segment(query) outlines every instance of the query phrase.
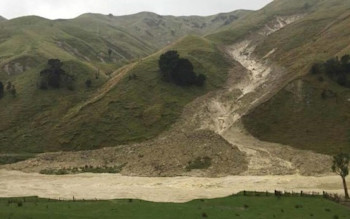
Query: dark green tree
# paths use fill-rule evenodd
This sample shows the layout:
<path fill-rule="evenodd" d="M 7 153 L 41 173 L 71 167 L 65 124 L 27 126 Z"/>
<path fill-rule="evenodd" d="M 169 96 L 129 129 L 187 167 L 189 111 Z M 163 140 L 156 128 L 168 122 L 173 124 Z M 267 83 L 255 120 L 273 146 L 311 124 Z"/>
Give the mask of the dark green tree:
<path fill-rule="evenodd" d="M 108 51 L 109 58 L 111 58 L 112 53 L 113 53 L 112 49 L 109 48 Z"/>
<path fill-rule="evenodd" d="M 203 86 L 206 79 L 205 75 L 199 75 L 198 77 L 194 71 L 194 68 L 192 64 L 189 60 L 184 58 L 180 58 L 180 57 L 177 51 L 172 50 L 165 53 L 160 56 L 159 62 L 159 66 L 160 70 L 163 80 L 169 82 L 173 82 L 178 85 L 183 86 L 187 86 L 194 85 Z"/>
<path fill-rule="evenodd" d="M 58 59 L 52 59 L 48 60 L 48 65 L 49 67 L 40 72 L 40 79 L 38 83 L 38 87 L 41 89 L 47 89 L 50 87 L 59 89 L 62 85 L 67 87 L 68 89 L 73 90 L 74 88 L 73 81 L 74 83 L 74 77 L 73 77 L 69 75 L 62 69 L 63 63 Z"/>
<path fill-rule="evenodd" d="M 349 172 L 349 168 L 350 158 L 349 154 L 341 153 L 333 157 L 333 163 L 332 168 L 333 172 L 334 172 L 341 176 L 342 180 L 346 199 L 349 199 L 349 196 L 346 181 L 346 177 L 348 176 Z"/>
<path fill-rule="evenodd" d="M 174 71 L 170 72 L 173 74 L 171 74 L 172 78 L 177 85 L 186 86 L 195 84 L 197 78 L 195 72 L 194 74 L 194 69 L 192 64 L 188 59 L 180 58 Z"/>
<path fill-rule="evenodd" d="M 170 82 L 172 79 L 172 72 L 174 72 L 178 64 L 179 59 L 179 55 L 177 51 L 172 51 L 169 51 L 161 55 L 159 61 L 159 66 L 162 76 L 163 80 Z"/>
<path fill-rule="evenodd" d="M 86 87 L 89 88 L 91 87 L 92 83 L 93 82 L 89 79 L 87 79 L 85 83 Z"/>
<path fill-rule="evenodd" d="M 206 80 L 206 76 L 203 74 L 199 74 L 196 80 L 197 87 L 198 86 L 203 86 Z"/>
<path fill-rule="evenodd" d="M 4 86 L 2 82 L 0 80 L 0 100 L 4 95 Z"/>
<path fill-rule="evenodd" d="M 12 87 L 12 83 L 9 81 L 8 81 L 6 86 L 6 90 L 9 92 L 10 91 Z"/>

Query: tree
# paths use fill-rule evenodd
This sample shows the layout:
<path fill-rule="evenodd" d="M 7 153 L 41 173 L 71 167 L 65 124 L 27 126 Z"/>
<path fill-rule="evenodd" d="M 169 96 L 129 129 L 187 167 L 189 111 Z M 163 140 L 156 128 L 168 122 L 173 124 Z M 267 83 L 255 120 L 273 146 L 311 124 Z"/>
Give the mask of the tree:
<path fill-rule="evenodd" d="M 171 77 L 172 73 L 176 68 L 178 64 L 179 59 L 179 55 L 177 51 L 175 51 L 171 50 L 173 51 L 169 51 L 164 54 L 161 55 L 159 61 L 159 67 L 162 74 L 163 80 L 170 82 L 172 78 Z"/>
<path fill-rule="evenodd" d="M 199 74 L 196 80 L 196 82 L 197 86 L 201 86 L 199 87 L 203 86 L 206 80 L 206 76 L 203 74 Z"/>
<path fill-rule="evenodd" d="M 75 78 L 65 72 L 62 68 L 63 64 L 59 59 L 49 59 L 48 62 L 49 68 L 45 69 L 40 72 L 40 78 L 38 82 L 38 86 L 39 88 L 44 90 L 49 88 L 50 87 L 57 88 L 57 89 L 61 87 L 62 85 L 66 86 L 69 90 L 74 90 L 74 83 L 73 85 L 74 79 Z"/>
<path fill-rule="evenodd" d="M 89 79 L 87 79 L 85 83 L 86 87 L 89 88 L 91 87 L 92 83 L 93 82 Z"/>
<path fill-rule="evenodd" d="M 112 52 L 113 52 L 112 49 L 109 48 L 108 51 L 109 58 L 111 58 Z"/>
<path fill-rule="evenodd" d="M 16 89 L 14 85 L 13 84 L 11 89 L 10 92 L 14 98 L 15 96 L 16 98 L 17 93 Z"/>
<path fill-rule="evenodd" d="M 177 85 L 186 86 L 195 84 L 196 80 L 196 75 L 193 70 L 194 69 L 192 64 L 189 60 L 182 58 L 181 57 L 178 61 L 176 68 L 171 73 L 172 78 Z"/>
<path fill-rule="evenodd" d="M 347 188 L 346 179 L 345 179 L 346 177 L 349 173 L 349 168 L 350 158 L 349 154 L 341 153 L 333 157 L 333 163 L 332 168 L 333 172 L 334 172 L 341 176 L 342 180 L 346 199 L 349 199 L 349 196 Z"/>
<path fill-rule="evenodd" d="M 178 85 L 183 86 L 187 86 L 194 85 L 203 86 L 206 79 L 205 75 L 201 74 L 198 77 L 194 71 L 194 68 L 190 60 L 184 58 L 180 58 L 180 57 L 177 51 L 172 50 L 165 53 L 160 56 L 159 63 L 160 72 L 161 72 L 163 80 L 169 82 L 173 82 Z"/>
<path fill-rule="evenodd" d="M 6 86 L 6 90 L 9 92 L 10 91 L 12 87 L 12 83 L 9 81 L 8 81 Z"/>
<path fill-rule="evenodd" d="M 0 100 L 4 95 L 4 86 L 2 82 L 0 80 Z"/>

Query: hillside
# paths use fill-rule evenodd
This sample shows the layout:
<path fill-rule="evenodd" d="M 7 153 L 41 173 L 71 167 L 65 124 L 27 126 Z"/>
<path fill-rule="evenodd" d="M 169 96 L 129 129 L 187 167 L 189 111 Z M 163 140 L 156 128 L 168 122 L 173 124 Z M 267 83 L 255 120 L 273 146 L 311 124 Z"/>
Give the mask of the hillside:
<path fill-rule="evenodd" d="M 108 165 L 122 167 L 121 173 L 146 176 L 170 176 L 181 175 L 218 176 L 237 174 L 248 175 L 329 174 L 332 157 L 314 152 L 330 154 L 340 151 L 346 151 L 346 135 L 347 123 L 341 122 L 348 117 L 347 109 L 348 99 L 348 90 L 337 86 L 326 79 L 313 78 L 307 75 L 313 62 L 349 53 L 348 24 L 348 0 L 315 1 L 299 0 L 294 1 L 276 0 L 259 11 L 246 13 L 237 19 L 226 15 L 216 23 L 213 18 L 204 18 L 216 25 L 200 28 L 192 23 L 199 17 L 179 18 L 144 13 L 120 17 L 127 26 L 138 27 L 128 32 L 129 36 L 125 40 L 136 46 L 125 51 L 148 53 L 148 45 L 168 46 L 153 54 L 130 63 L 109 74 L 102 74 L 91 89 L 84 88 L 84 80 L 96 74 L 96 66 L 106 66 L 103 62 L 87 52 L 82 53 L 90 59 L 67 53 L 79 67 L 76 72 L 84 66 L 89 74 L 84 77 L 77 92 L 50 90 L 46 92 L 35 90 L 35 74 L 42 66 L 28 74 L 21 74 L 15 77 L 16 84 L 27 85 L 30 80 L 32 87 L 18 92 L 18 96 L 14 99 L 8 94 L 3 100 L 1 120 L 11 119 L 1 127 L 0 137 L 3 143 L 0 147 L 2 153 L 27 153 L 97 149 L 92 151 L 41 154 L 32 160 L 7 167 L 29 171 L 57 171 L 89 165 L 97 166 Z M 161 80 L 158 67 L 158 58 L 164 51 L 177 49 L 181 56 L 189 59 L 194 65 L 194 71 L 208 76 L 204 87 L 179 87 Z M 114 16 L 87 14 L 72 21 L 58 21 L 52 26 L 60 37 L 61 32 L 76 39 L 101 34 L 113 34 L 111 29 L 126 33 Z M 171 35 L 171 29 L 161 21 L 166 20 L 173 27 L 180 23 L 183 27 L 183 34 L 198 34 L 184 37 L 170 44 L 160 40 L 156 42 L 145 30 L 153 30 L 154 34 L 163 34 L 165 39 Z M 318 95 L 325 90 L 330 90 L 341 98 L 323 101 Z M 135 31 L 140 31 L 136 35 L 149 40 L 141 50 L 137 45 L 140 41 L 132 37 Z M 101 37 L 96 42 L 93 37 L 86 41 L 92 48 L 102 46 Z M 40 18 L 33 18 L 33 23 L 49 22 Z M 89 19 L 96 21 L 100 25 L 87 25 Z M 111 61 L 109 67 L 117 64 Z M 152 18 L 152 22 L 143 17 Z"/>
<path fill-rule="evenodd" d="M 129 62 L 151 54 L 180 38 L 190 34 L 202 35 L 213 31 L 221 27 L 235 22 L 246 15 L 249 11 L 237 11 L 231 13 L 205 17 L 183 17 L 161 16 L 156 14 L 145 12 L 133 15 L 116 17 L 112 15 L 107 16 L 98 14 L 86 14 L 70 20 L 48 20 L 40 17 L 30 16 L 13 19 L 3 22 L 0 38 L 1 58 L 0 68 L 2 68 L 4 73 L 11 74 L 19 74 L 43 61 L 39 60 L 53 57 L 65 60 L 78 60 L 83 63 L 89 63 L 93 68 L 98 69 L 108 74 L 117 68 Z"/>
<path fill-rule="evenodd" d="M 288 68 L 296 79 L 283 88 L 276 96 L 253 111 L 243 119 L 246 128 L 255 136 L 262 140 L 286 144 L 298 148 L 311 150 L 322 153 L 331 154 L 350 151 L 348 112 L 350 90 L 335 83 L 326 76 L 316 76 L 308 74 L 313 63 L 324 61 L 337 56 L 341 57 L 346 54 L 350 54 L 350 43 L 348 26 L 350 25 L 349 12 L 346 8 L 350 8 L 350 1 L 319 1 L 317 10 L 296 23 L 272 35 L 257 47 L 257 54 L 262 57 L 273 51 L 269 57 L 275 62 Z M 324 99 L 321 94 L 325 92 L 332 94 Z"/>
<path fill-rule="evenodd" d="M 237 21 L 249 11 L 238 11 L 206 17 L 184 17 L 162 16 L 146 12 L 125 16 L 86 14 L 71 20 L 48 20 L 40 17 L 30 16 L 4 21 L 0 35 L 0 80 L 5 84 L 10 81 L 16 88 L 16 98 L 5 92 L 5 97 L 1 100 L 0 117 L 3 122 L 0 125 L 0 138 L 2 142 L 0 152 L 39 152 L 57 150 L 72 150 L 97 148 L 105 146 L 114 146 L 121 143 L 154 137 L 176 120 L 183 106 L 195 97 L 222 85 L 225 79 L 227 63 L 213 43 L 199 37 L 188 37 L 166 49 L 177 48 L 180 54 L 191 59 L 195 66 L 195 70 L 208 76 L 210 81 L 204 89 L 183 89 L 163 83 L 159 80 L 157 62 L 160 52 L 141 61 L 141 57 L 145 57 L 184 36 L 189 34 L 202 35 Z M 51 58 L 58 58 L 63 61 L 65 71 L 76 78 L 74 92 L 66 89 L 42 91 L 37 88 L 39 72 L 45 68 L 47 60 Z M 95 104 L 87 104 L 78 114 L 70 115 L 73 111 L 97 97 L 108 97 L 97 103 L 102 110 L 91 117 L 87 115 L 96 108 Z M 127 75 L 137 75 L 138 80 L 130 82 Z M 88 79 L 92 81 L 92 86 L 87 90 L 85 83 Z M 125 70 L 117 68 L 129 63 L 133 63 Z M 86 138 L 97 134 L 93 142 Z M 214 75 L 218 63 L 220 74 Z M 120 85 L 114 88 L 119 81 Z M 154 102 L 148 102 L 153 98 Z"/>
<path fill-rule="evenodd" d="M 79 105 L 84 103 L 89 96 L 93 98 L 93 89 L 83 89 L 84 84 L 75 92 L 62 90 L 58 91 L 51 90 L 47 91 L 39 91 L 34 85 L 36 74 L 23 74 L 16 78 L 15 84 L 26 83 L 18 88 L 18 95 L 15 99 L 8 95 L 1 101 L 6 103 L 2 105 L 1 116 L 5 123 L 1 123 L 2 132 L 0 133 L 2 141 L 1 148 L 2 152 L 37 152 L 57 150 L 72 150 L 91 149 L 120 144 L 133 140 L 147 139 L 156 135 L 173 123 L 180 114 L 183 106 L 194 98 L 222 85 L 225 80 L 227 64 L 217 48 L 210 42 L 199 37 L 188 37 L 168 48 L 178 50 L 181 55 L 188 58 L 193 62 L 196 72 L 201 72 L 207 75 L 209 81 L 204 88 L 191 87 L 185 88 L 162 82 L 158 70 L 157 59 L 161 53 L 155 54 L 139 62 L 127 72 L 127 75 L 136 75 L 137 79 L 130 80 L 129 77 L 124 77 L 117 86 L 110 88 L 103 98 L 80 109 Z M 110 80 L 118 76 L 118 70 Z M 72 113 L 77 109 L 81 110 L 76 113 Z M 21 90 L 28 88 L 28 92 Z M 26 78 L 27 75 L 35 78 Z M 25 120 L 29 117 L 33 120 Z M 20 127 L 16 124 L 21 123 Z"/>

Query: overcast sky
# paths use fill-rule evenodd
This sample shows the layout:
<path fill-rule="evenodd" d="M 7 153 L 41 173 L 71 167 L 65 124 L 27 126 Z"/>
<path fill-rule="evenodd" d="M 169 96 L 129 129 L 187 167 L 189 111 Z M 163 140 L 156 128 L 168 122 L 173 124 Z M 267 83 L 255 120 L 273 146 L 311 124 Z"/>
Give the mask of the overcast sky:
<path fill-rule="evenodd" d="M 251 9 L 256 10 L 261 8 L 273 0 L 0 0 L 0 15 L 9 19 L 27 15 L 36 15 L 52 19 L 63 18 L 72 18 L 88 12 L 107 14 L 111 13 L 117 15 L 133 14 L 142 11 L 149 11 L 164 15 L 210 15 L 222 12 L 229 12 L 238 9 Z"/>

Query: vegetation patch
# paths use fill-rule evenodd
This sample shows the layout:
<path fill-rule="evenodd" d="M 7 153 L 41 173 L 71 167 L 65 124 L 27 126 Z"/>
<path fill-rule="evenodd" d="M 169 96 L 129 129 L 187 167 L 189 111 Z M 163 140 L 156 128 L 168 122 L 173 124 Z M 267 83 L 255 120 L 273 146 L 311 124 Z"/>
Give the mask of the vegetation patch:
<path fill-rule="evenodd" d="M 345 87 L 350 88 L 350 55 L 343 55 L 340 60 L 338 57 L 332 58 L 324 62 L 315 63 L 312 67 L 311 69 L 311 73 L 315 75 L 322 75 L 322 74 L 327 76 L 332 80 L 337 83 L 341 86 Z"/>
<path fill-rule="evenodd" d="M 256 137 L 265 141 L 279 143 L 292 146 L 296 148 L 307 150 L 312 150 L 316 152 L 333 155 L 341 152 L 350 153 L 350 118 L 348 110 L 350 106 L 350 89 L 340 85 L 336 82 L 324 75 L 314 75 L 310 74 L 292 82 L 279 92 L 273 98 L 259 106 L 243 117 L 243 122 L 247 130 Z"/>
<path fill-rule="evenodd" d="M 190 161 L 186 167 L 186 170 L 189 171 L 196 169 L 208 169 L 211 165 L 212 158 L 211 160 L 211 158 L 206 156 L 207 157 L 197 157 L 194 161 Z"/>
<path fill-rule="evenodd" d="M 86 166 L 78 168 L 71 168 L 51 169 L 45 169 L 40 171 L 40 174 L 51 175 L 65 175 L 70 174 L 89 173 L 108 173 L 115 174 L 121 172 L 121 171 L 126 164 L 122 164 L 124 165 L 116 166 L 109 166 L 95 167 L 86 165 Z"/>
<path fill-rule="evenodd" d="M 0 165 L 10 164 L 15 163 L 29 159 L 34 157 L 36 155 L 32 154 L 7 154 L 5 155 L 0 155 Z"/>
<path fill-rule="evenodd" d="M 173 82 L 178 85 L 183 86 L 188 86 L 192 85 L 203 86 L 206 79 L 206 76 L 203 74 L 195 75 L 193 64 L 189 60 L 184 58 L 180 58 L 180 57 L 177 51 L 168 51 L 160 56 L 159 63 L 159 67 L 162 75 L 162 79 L 167 82 Z"/>

